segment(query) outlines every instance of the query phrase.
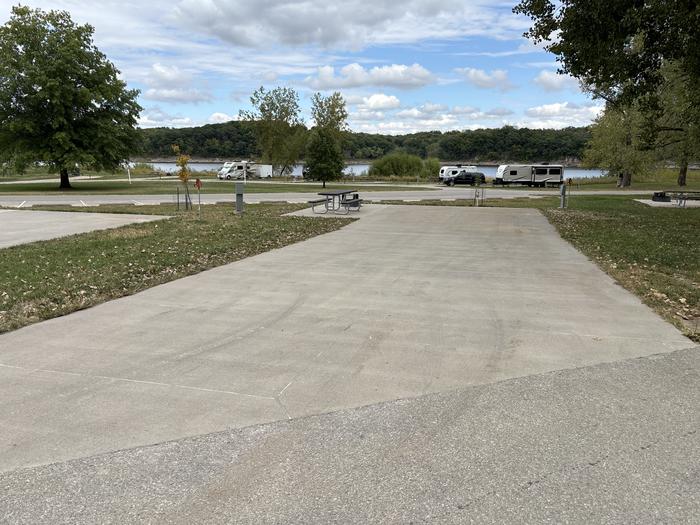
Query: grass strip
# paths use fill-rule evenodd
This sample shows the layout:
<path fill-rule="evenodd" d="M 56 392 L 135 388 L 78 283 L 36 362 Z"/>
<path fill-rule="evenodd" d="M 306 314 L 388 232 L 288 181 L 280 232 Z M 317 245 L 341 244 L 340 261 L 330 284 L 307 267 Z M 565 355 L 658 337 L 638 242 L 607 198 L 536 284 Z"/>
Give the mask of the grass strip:
<path fill-rule="evenodd" d="M 178 214 L 172 205 L 150 206 L 100 206 L 100 212 L 172 215 L 171 219 L 142 224 L 137 224 L 2 249 L 0 253 L 0 332 L 6 332 L 40 321 L 63 315 L 205 270 L 336 230 L 352 219 L 334 218 L 287 217 L 282 215 L 306 207 L 302 205 L 269 203 L 249 206 L 242 216 L 235 215 L 230 205 L 214 205 L 204 207 L 199 221 L 196 211 Z M 97 210 L 51 206 L 42 209 L 91 212 Z"/>
<path fill-rule="evenodd" d="M 175 195 L 177 187 L 182 194 L 183 188 L 174 176 L 160 180 L 136 181 L 130 182 L 122 180 L 81 180 L 72 182 L 72 190 L 58 190 L 58 181 L 54 182 L 17 183 L 0 185 L 0 194 L 35 195 L 155 195 L 170 194 Z M 245 193 L 311 193 L 315 194 L 323 190 L 322 184 L 253 182 L 248 182 L 245 187 Z M 372 184 L 368 185 L 349 185 L 327 184 L 326 190 L 341 189 L 352 189 L 362 192 L 389 191 L 425 191 L 429 188 L 411 186 L 385 185 Z M 204 181 L 202 194 L 235 194 L 235 186 L 234 181 L 222 181 L 214 179 Z M 196 190 L 191 186 L 194 182 L 194 176 L 190 184 L 190 192 L 196 196 Z"/>

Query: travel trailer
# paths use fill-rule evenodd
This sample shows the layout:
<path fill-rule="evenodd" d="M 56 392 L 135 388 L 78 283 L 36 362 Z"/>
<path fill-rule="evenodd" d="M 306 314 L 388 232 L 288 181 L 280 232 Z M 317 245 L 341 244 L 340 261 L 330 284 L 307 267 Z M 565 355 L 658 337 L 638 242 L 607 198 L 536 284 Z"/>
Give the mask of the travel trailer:
<path fill-rule="evenodd" d="M 226 162 L 217 173 L 217 177 L 222 180 L 245 180 L 249 178 L 268 178 L 272 176 L 272 165 L 258 164 L 245 160 L 240 161 Z"/>
<path fill-rule="evenodd" d="M 503 185 L 514 184 L 525 184 L 529 186 L 533 186 L 560 185 L 564 179 L 564 167 L 560 165 L 555 165 L 542 164 L 538 165 L 499 165 L 494 181 L 495 185 L 499 184 Z"/>
<path fill-rule="evenodd" d="M 439 172 L 439 179 L 444 182 L 446 179 L 454 177 L 462 171 L 473 172 L 477 172 L 477 166 L 458 165 L 442 166 Z"/>

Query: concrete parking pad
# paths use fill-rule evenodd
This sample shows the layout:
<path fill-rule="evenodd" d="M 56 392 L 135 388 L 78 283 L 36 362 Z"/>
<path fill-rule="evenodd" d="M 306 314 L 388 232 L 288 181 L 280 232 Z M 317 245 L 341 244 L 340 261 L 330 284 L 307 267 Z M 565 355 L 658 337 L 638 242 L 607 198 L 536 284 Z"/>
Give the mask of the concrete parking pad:
<path fill-rule="evenodd" d="M 0 249 L 16 245 L 61 237 L 98 230 L 113 228 L 129 224 L 163 220 L 165 216 L 97 213 L 36 211 L 24 210 L 10 210 L 2 209 L 0 213 L 0 220 L 2 224 L 0 231 Z"/>
<path fill-rule="evenodd" d="M 618 285 L 560 237 L 539 211 L 523 209 L 405 206 L 382 206 L 341 230 L 167 284 L 84 311 L 0 335 L 0 470 L 69 459 L 223 429 L 325 412 L 560 369 L 578 367 L 691 347 L 692 343 Z"/>

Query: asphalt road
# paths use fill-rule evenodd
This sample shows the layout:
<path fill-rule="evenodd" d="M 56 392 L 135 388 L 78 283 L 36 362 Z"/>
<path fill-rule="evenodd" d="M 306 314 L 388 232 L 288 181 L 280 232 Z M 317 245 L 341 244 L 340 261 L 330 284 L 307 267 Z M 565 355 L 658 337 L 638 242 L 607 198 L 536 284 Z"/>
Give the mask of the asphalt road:
<path fill-rule="evenodd" d="M 221 432 L 0 474 L 0 523 L 14 524 L 97 523 L 481 523 L 601 523 L 697 523 L 700 510 L 700 348 L 522 378 L 321 415 Z"/>

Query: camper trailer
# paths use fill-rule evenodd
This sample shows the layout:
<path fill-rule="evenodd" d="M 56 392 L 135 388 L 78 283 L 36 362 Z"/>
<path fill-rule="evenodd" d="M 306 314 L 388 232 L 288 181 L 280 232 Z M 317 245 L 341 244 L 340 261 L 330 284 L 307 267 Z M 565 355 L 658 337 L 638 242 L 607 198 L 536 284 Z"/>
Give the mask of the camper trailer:
<path fill-rule="evenodd" d="M 258 164 L 245 160 L 236 161 L 226 162 L 217 173 L 217 177 L 222 180 L 245 180 L 249 178 L 268 178 L 272 176 L 272 165 Z"/>
<path fill-rule="evenodd" d="M 445 182 L 445 180 L 456 176 L 462 171 L 473 172 L 477 172 L 477 166 L 469 165 L 450 165 L 441 167 L 439 173 L 439 178 L 441 182 Z"/>
<path fill-rule="evenodd" d="M 554 165 L 543 164 L 539 165 L 499 165 L 493 184 L 509 185 L 507 184 L 524 184 L 530 186 L 560 185 L 564 179 L 564 167 L 560 165 Z"/>

